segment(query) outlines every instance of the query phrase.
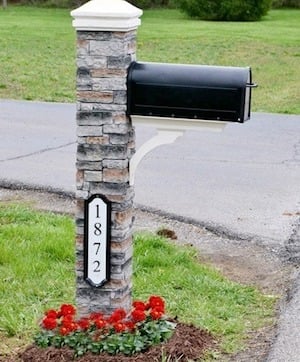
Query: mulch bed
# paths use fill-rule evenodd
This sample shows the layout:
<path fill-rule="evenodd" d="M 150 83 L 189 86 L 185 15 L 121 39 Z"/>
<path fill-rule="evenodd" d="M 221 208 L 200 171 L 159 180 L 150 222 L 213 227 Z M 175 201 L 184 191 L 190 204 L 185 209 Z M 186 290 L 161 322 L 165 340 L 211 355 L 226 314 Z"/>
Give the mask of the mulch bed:
<path fill-rule="evenodd" d="M 170 361 L 178 359 L 182 362 L 199 360 L 207 350 L 216 348 L 217 344 L 211 334 L 204 330 L 202 330 L 191 325 L 187 325 L 182 323 L 178 323 L 172 337 L 164 344 L 154 346 L 144 353 L 139 353 L 129 357 L 120 354 L 113 356 L 106 354 L 95 355 L 90 353 L 76 359 L 76 362 L 131 362 L 148 362 L 161 361 L 162 350 L 165 356 L 171 356 Z M 34 345 L 31 345 L 23 352 L 18 356 L 22 362 L 43 362 L 47 361 L 60 362 L 74 361 L 73 351 L 67 348 L 56 349 L 52 347 L 46 348 L 40 348 Z"/>

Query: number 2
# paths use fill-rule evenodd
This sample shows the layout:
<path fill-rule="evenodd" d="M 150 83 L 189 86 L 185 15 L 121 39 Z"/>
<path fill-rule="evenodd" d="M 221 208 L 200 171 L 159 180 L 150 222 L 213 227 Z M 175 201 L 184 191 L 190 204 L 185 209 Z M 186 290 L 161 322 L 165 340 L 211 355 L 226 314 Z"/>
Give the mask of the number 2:
<path fill-rule="evenodd" d="M 96 266 L 93 271 L 96 272 L 100 272 L 101 271 L 100 268 L 100 262 L 99 261 L 95 261 L 92 263 L 97 265 Z"/>

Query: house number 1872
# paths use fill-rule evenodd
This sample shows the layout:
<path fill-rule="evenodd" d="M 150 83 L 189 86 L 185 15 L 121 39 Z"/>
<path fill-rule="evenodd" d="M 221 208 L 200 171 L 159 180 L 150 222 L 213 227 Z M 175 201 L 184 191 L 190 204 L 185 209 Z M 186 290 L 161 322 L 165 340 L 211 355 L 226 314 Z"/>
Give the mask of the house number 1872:
<path fill-rule="evenodd" d="M 84 268 L 85 279 L 93 286 L 98 287 L 104 284 L 109 278 L 109 244 L 108 246 L 109 239 L 110 217 L 110 203 L 103 195 L 94 195 L 86 201 L 85 208 L 85 234 L 84 255 L 85 259 Z"/>

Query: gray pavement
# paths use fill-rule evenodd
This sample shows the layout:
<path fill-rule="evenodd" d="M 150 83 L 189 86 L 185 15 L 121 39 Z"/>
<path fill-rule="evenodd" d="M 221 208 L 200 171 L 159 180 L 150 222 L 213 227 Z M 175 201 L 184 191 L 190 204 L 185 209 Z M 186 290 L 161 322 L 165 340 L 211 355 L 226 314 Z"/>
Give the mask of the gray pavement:
<path fill-rule="evenodd" d="M 300 209 L 300 116 L 254 113 L 251 120 L 244 124 L 228 124 L 222 133 L 198 132 L 187 132 L 172 145 L 162 146 L 154 150 L 146 156 L 138 167 L 135 180 L 136 203 L 165 214 L 171 214 L 183 220 L 190 221 L 224 235 L 262 244 L 298 264 L 300 259 L 299 213 Z M 75 118 L 76 107 L 72 104 L 61 104 L 0 100 L 0 185 L 23 185 L 74 194 L 75 188 L 76 125 Z M 290 297 L 282 312 L 277 337 L 268 360 L 272 362 L 282 361 L 291 362 L 300 362 L 300 315 L 299 311 L 300 301 L 299 274 L 295 273 L 295 286 L 291 292 Z M 136 126 L 137 148 L 144 142 L 156 133 L 152 127 Z"/>

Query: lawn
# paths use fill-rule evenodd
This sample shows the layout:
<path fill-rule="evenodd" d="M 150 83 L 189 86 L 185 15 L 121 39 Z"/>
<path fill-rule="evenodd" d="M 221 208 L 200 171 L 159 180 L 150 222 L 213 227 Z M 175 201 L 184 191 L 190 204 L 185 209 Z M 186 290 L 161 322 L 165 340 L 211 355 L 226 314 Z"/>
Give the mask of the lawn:
<path fill-rule="evenodd" d="M 138 59 L 144 61 L 243 66 L 252 66 L 254 81 L 260 85 L 254 92 L 253 101 L 253 111 L 300 114 L 300 60 L 300 10 L 272 10 L 262 21 L 245 23 L 235 22 L 214 22 L 191 20 L 177 10 L 145 10 L 142 20 L 142 24 L 138 31 Z M 6 10 L 0 9 L 0 57 L 1 61 L 0 76 L 0 98 L 71 102 L 75 102 L 75 32 L 71 25 L 71 19 L 68 10 L 56 9 L 41 9 L 33 7 L 25 7 L 9 6 Z"/>
<path fill-rule="evenodd" d="M 9 205 L 1 204 L 0 209 L 0 328 L 0 356 L 10 352 L 20 346 L 30 343 L 37 328 L 37 322 L 47 308 L 57 308 L 63 303 L 73 303 L 75 294 L 74 225 L 72 218 L 48 213 L 37 212 L 25 205 Z M 155 234 L 135 234 L 134 243 L 134 274 L 133 281 L 135 298 L 145 300 L 152 294 L 161 295 L 166 301 L 168 314 L 173 317 L 177 316 L 183 322 L 188 322 L 211 331 L 221 342 L 221 346 L 226 353 L 232 353 L 242 348 L 248 333 L 259 328 L 273 323 L 275 298 L 263 295 L 254 288 L 237 284 L 227 279 L 214 269 L 199 262 L 196 250 L 191 247 L 179 247 Z"/>

